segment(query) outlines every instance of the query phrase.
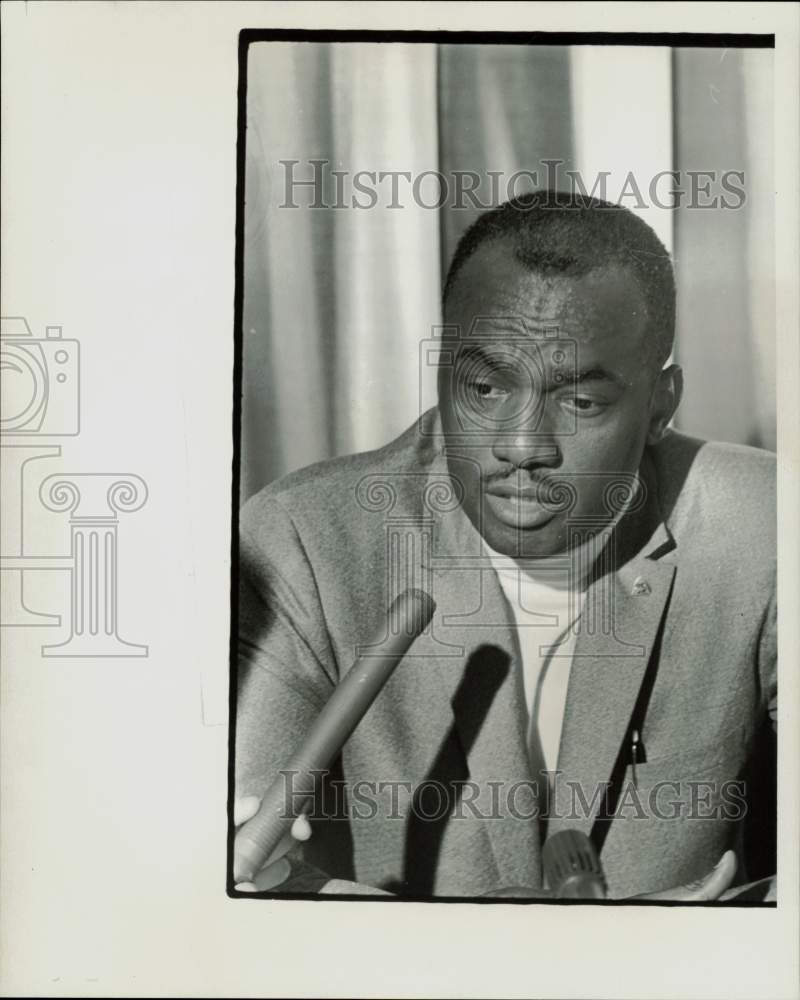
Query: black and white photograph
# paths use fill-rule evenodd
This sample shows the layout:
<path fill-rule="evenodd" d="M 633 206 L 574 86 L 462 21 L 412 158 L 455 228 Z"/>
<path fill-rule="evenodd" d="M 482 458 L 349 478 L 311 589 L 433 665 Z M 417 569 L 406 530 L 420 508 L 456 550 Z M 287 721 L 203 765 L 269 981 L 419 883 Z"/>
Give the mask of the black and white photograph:
<path fill-rule="evenodd" d="M 772 37 L 767 35 L 504 37 L 459 35 L 258 36 L 242 38 L 239 261 L 241 380 L 237 629 L 232 876 L 237 892 L 388 895 L 419 900 L 564 899 L 726 903 L 775 902 L 777 661 Z"/>
<path fill-rule="evenodd" d="M 0 996 L 28 997 L 557 998 L 561 1000 L 800 1000 L 800 525 L 800 7 L 776 2 L 361 2 L 357 0 L 0 0 L 0 268 Z"/>

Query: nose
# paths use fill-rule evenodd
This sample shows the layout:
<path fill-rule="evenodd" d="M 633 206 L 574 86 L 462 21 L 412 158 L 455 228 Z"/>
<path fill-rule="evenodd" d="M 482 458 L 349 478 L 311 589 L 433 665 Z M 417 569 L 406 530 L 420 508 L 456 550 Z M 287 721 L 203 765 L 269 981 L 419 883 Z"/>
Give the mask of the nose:
<path fill-rule="evenodd" d="M 556 436 L 541 430 L 535 432 L 519 430 L 497 437 L 492 446 L 492 453 L 497 460 L 509 463 L 516 468 L 531 470 L 539 468 L 556 468 L 561 465 L 563 456 Z"/>

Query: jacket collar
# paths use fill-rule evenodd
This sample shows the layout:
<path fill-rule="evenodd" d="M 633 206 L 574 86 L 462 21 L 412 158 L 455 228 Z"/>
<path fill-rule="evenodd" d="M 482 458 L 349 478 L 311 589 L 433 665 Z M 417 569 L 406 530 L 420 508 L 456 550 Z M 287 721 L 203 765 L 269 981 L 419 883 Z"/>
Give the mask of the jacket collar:
<path fill-rule="evenodd" d="M 555 816 L 548 826 L 550 834 L 566 826 L 589 834 L 598 809 L 590 805 L 611 777 L 629 731 L 633 712 L 668 608 L 676 567 L 676 543 L 663 517 L 652 462 L 647 454 L 639 472 L 645 491 L 643 505 L 620 521 L 608 545 L 608 559 L 599 559 L 581 618 L 569 681 L 559 753 Z"/>

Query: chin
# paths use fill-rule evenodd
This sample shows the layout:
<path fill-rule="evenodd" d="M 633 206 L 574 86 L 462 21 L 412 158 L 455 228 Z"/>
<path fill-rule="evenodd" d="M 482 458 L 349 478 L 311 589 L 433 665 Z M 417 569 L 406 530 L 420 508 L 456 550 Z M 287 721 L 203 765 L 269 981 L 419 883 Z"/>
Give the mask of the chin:
<path fill-rule="evenodd" d="M 512 557 L 543 558 L 563 554 L 566 550 L 566 537 L 561 525 L 553 521 L 539 528 L 516 529 L 500 524 L 485 525 L 486 531 L 482 533 L 485 541 L 495 552 Z"/>

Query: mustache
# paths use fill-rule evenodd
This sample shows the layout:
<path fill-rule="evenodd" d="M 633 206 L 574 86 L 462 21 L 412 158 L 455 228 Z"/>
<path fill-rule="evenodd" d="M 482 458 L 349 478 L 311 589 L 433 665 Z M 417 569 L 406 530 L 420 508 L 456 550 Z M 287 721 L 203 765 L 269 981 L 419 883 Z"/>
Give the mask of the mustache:
<path fill-rule="evenodd" d="M 533 498 L 546 505 L 558 504 L 563 496 L 575 494 L 575 487 L 569 483 L 566 477 L 551 473 L 544 475 L 538 471 L 515 470 L 490 473 L 483 481 L 482 488 L 485 493 L 504 495 L 522 495 Z"/>
<path fill-rule="evenodd" d="M 504 469 L 486 473 L 481 475 L 481 481 L 484 486 L 490 486 L 516 479 L 525 485 L 545 489 L 551 486 L 566 482 L 566 478 L 552 473 L 544 475 L 537 471 L 512 467 L 508 469 Z"/>

